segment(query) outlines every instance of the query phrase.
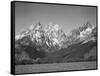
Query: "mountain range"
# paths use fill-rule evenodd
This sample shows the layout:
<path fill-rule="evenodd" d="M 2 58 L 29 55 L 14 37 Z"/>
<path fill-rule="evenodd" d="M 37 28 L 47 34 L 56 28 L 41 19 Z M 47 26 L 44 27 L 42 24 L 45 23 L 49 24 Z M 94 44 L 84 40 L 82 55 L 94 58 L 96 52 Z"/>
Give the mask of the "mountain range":
<path fill-rule="evenodd" d="M 15 36 L 15 60 L 16 64 L 21 63 L 19 64 L 30 63 L 44 63 L 61 62 L 78 61 L 84 60 L 88 60 L 92 57 L 93 60 L 96 60 L 96 56 L 97 36 L 97 27 L 92 26 L 89 22 L 72 30 L 67 34 L 66 34 L 58 24 L 54 24 L 50 23 L 47 25 L 43 25 L 39 22 L 36 24 L 31 25 L 28 29 L 22 32 L 18 35 Z M 91 54 L 91 50 L 93 51 Z M 95 48 L 94 49 L 94 50 L 91 49 Z"/>

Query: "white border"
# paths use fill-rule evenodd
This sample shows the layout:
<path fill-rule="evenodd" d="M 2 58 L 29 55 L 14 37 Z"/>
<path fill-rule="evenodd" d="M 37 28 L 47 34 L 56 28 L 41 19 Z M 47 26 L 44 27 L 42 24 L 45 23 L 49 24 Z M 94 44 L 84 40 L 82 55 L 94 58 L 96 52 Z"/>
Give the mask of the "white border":
<path fill-rule="evenodd" d="M 10 1 L 12 0 L 0 0 L 0 76 L 11 76 L 10 71 L 10 15 L 11 17 L 10 12 Z M 99 23 L 100 19 L 100 14 L 99 16 L 100 10 L 100 0 L 37 0 L 39 1 L 35 0 L 18 0 L 21 1 L 32 1 L 43 2 L 58 3 L 74 4 L 89 5 L 97 5 L 98 7 L 98 19 L 99 17 L 98 22 L 98 30 L 99 28 L 98 33 L 99 35 L 100 33 L 100 27 L 99 29 L 100 21 Z M 34 76 L 76 76 L 74 75 L 81 76 L 99 76 L 100 69 L 98 70 L 88 71 L 84 71 L 68 72 L 64 72 L 50 73 L 34 74 Z M 100 57 L 100 53 L 99 51 L 100 47 L 98 47 L 98 55 L 99 53 L 98 57 Z M 98 40 L 100 43 L 100 34 Z M 33 74 L 29 74 L 29 76 L 33 76 Z M 99 62 L 99 69 L 100 67 L 100 60 Z"/>

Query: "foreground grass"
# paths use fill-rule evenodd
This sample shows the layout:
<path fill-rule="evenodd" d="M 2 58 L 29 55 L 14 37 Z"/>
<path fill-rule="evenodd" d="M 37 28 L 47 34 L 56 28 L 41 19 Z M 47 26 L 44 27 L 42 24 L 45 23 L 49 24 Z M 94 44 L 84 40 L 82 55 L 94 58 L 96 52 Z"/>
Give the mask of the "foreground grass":
<path fill-rule="evenodd" d="M 82 70 L 89 69 L 87 70 L 92 69 L 96 69 L 97 67 L 96 63 L 97 65 L 96 61 L 92 61 L 90 62 L 74 62 L 70 63 L 72 62 L 68 63 L 60 63 L 46 64 L 39 64 L 25 65 L 16 65 L 15 68 L 15 74 L 29 73 L 35 73 L 42 72 L 46 72 L 59 71 L 65 71 L 78 70 Z"/>

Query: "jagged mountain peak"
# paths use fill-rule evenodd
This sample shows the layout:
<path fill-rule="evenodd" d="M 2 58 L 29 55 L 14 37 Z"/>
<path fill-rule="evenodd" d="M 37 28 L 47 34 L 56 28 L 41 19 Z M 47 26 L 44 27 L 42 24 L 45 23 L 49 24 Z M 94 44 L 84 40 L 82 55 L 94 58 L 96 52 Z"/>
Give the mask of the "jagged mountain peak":
<path fill-rule="evenodd" d="M 61 30 L 61 29 L 60 25 L 56 24 L 54 24 L 51 22 L 50 21 L 48 25 L 44 27 L 46 29 L 43 29 L 47 32 L 51 30 L 52 31 L 57 31 Z"/>
<path fill-rule="evenodd" d="M 36 45 L 41 45 L 42 47 L 42 44 L 46 44 L 47 46 L 52 47 L 53 45 L 53 47 L 57 46 L 58 47 L 62 47 L 66 39 L 66 35 L 65 34 L 58 24 L 56 24 L 50 23 L 46 26 L 43 25 L 39 22 L 35 24 L 30 26 L 28 30 L 24 31 L 20 34 L 16 36 L 16 40 L 24 38 L 24 37 L 29 38 L 30 38 L 30 40 L 34 43 L 35 41 Z"/>
<path fill-rule="evenodd" d="M 17 40 L 22 38 L 26 36 L 34 34 L 36 31 L 40 31 L 43 30 L 43 27 L 41 23 L 39 22 L 35 24 L 32 24 L 30 27 L 23 31 L 19 34 L 15 36 L 16 41 Z"/>
<path fill-rule="evenodd" d="M 43 25 L 39 22 L 37 22 L 37 23 L 30 26 L 29 29 L 30 30 L 39 30 L 43 28 Z"/>
<path fill-rule="evenodd" d="M 78 27 L 79 31 L 82 31 L 88 29 L 86 28 L 91 29 L 93 28 L 93 25 L 88 21 L 84 24 L 82 25 L 84 26 L 80 26 Z"/>
<path fill-rule="evenodd" d="M 90 22 L 88 21 L 82 26 L 87 27 L 91 27 L 92 29 L 92 26 Z"/>
<path fill-rule="evenodd" d="M 81 40 L 86 40 L 91 39 L 91 35 L 94 28 L 94 26 L 92 26 L 90 22 L 88 22 L 82 26 L 82 30 L 83 28 L 82 32 L 80 29 L 80 37 L 79 35 L 80 39 Z"/>
<path fill-rule="evenodd" d="M 95 41 L 95 40 L 94 36 L 96 35 L 95 28 L 88 22 L 82 26 L 77 27 L 79 28 L 74 29 L 68 34 L 67 35 L 65 34 L 60 26 L 61 25 L 55 24 L 54 25 L 51 21 L 48 25 L 44 25 L 39 22 L 38 23 L 31 25 L 28 29 L 28 30 L 23 31 L 23 32 L 18 35 L 17 35 L 15 39 L 17 40 L 22 39 L 22 42 L 23 40 L 25 45 L 25 41 L 29 41 L 30 43 L 30 41 L 35 44 L 40 46 L 52 48 L 51 47 L 63 48 L 67 48 L 69 45 L 81 42 L 82 40 L 84 44 L 85 43 L 91 40 Z M 25 40 L 24 38 L 25 36 Z M 27 42 L 26 44 L 28 44 Z"/>
<path fill-rule="evenodd" d="M 69 45 L 80 42 L 80 41 L 84 41 L 82 42 L 85 43 L 91 40 L 94 41 L 95 41 L 94 36 L 92 36 L 92 33 L 95 27 L 88 21 L 88 22 L 85 23 L 85 24 L 74 29 L 70 32 L 69 33 L 68 35 L 67 33 L 67 41 L 68 45 Z"/>

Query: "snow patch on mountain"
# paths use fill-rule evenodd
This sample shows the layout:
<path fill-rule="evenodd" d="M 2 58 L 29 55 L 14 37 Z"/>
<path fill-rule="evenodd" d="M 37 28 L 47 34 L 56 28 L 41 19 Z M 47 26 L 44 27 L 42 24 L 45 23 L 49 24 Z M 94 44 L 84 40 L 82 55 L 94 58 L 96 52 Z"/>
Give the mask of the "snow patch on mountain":
<path fill-rule="evenodd" d="M 39 21 L 37 24 L 34 24 L 29 27 L 29 28 L 18 35 L 15 36 L 15 40 L 18 41 L 16 40 L 21 40 L 23 44 L 24 43 L 25 44 L 26 42 L 26 44 L 28 43 L 29 45 L 28 41 L 32 41 L 30 42 L 33 43 L 42 47 L 47 46 L 50 48 L 53 47 L 63 48 L 67 48 L 69 45 L 78 43 L 82 41 L 84 42 L 81 44 L 87 43 L 87 42 L 92 40 L 93 41 L 97 40 L 94 38 L 94 33 L 95 35 L 96 31 L 94 28 L 89 22 L 85 24 L 84 25 L 72 30 L 71 32 L 66 35 L 59 25 L 58 24 L 54 24 L 51 22 L 47 25 L 46 26 L 41 24 Z"/>

